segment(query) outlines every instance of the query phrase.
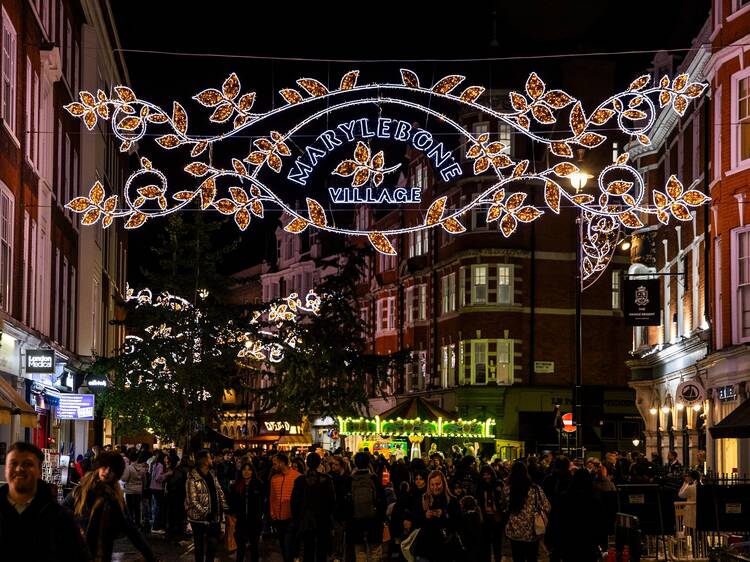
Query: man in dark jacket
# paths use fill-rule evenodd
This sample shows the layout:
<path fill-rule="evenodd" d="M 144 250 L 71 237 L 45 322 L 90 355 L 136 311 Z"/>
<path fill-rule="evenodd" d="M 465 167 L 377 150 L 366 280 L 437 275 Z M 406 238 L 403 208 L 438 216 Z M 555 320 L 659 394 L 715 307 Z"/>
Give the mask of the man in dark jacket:
<path fill-rule="evenodd" d="M 3 560 L 22 560 L 30 562 L 66 561 L 75 562 L 92 560 L 87 545 L 70 512 L 58 504 L 49 484 L 41 480 L 41 466 L 44 456 L 40 449 L 30 443 L 18 442 L 11 446 L 6 458 L 5 477 L 8 483 L 0 488 L 0 552 Z"/>
<path fill-rule="evenodd" d="M 382 560 L 382 545 L 386 506 L 384 491 L 380 480 L 370 469 L 370 458 L 367 452 L 358 452 L 354 457 L 355 470 L 352 475 L 351 482 L 351 493 L 352 515 L 348 531 L 350 542 L 354 547 L 356 559 L 371 562 Z"/>
<path fill-rule="evenodd" d="M 306 458 L 307 470 L 303 477 L 297 478 L 294 482 L 290 503 L 294 523 L 301 536 L 304 547 L 304 562 L 326 562 L 333 522 L 333 512 L 335 505 L 335 494 L 331 478 L 318 470 L 321 463 L 321 458 L 316 452 L 310 452 Z"/>

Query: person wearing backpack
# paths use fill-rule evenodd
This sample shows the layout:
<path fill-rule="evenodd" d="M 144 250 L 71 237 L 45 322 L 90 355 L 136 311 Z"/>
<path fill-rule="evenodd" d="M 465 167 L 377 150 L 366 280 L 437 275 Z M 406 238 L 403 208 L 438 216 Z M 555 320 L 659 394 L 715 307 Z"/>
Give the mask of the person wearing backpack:
<path fill-rule="evenodd" d="M 321 464 L 321 458 L 316 452 L 310 452 L 306 458 L 307 470 L 303 477 L 297 478 L 294 483 L 290 503 L 292 513 L 296 528 L 301 536 L 304 552 L 303 562 L 326 562 L 328 551 L 330 546 L 333 521 L 333 513 L 335 505 L 335 493 L 331 478 L 318 470 Z"/>
<path fill-rule="evenodd" d="M 351 491 L 352 513 L 349 528 L 349 536 L 354 548 L 356 562 L 380 562 L 382 555 L 382 544 L 385 514 L 385 498 L 381 483 L 377 476 L 371 472 L 369 455 L 364 452 L 358 452 L 354 457 L 355 470 L 351 478 Z"/>

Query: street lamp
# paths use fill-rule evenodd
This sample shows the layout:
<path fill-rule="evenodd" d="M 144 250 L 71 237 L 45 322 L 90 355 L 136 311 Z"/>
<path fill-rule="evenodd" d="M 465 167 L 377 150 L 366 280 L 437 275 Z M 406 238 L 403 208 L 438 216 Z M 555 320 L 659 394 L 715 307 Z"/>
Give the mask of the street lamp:
<path fill-rule="evenodd" d="M 577 215 L 575 223 L 576 233 L 575 314 L 575 379 L 573 399 L 574 411 L 574 418 L 576 426 L 576 450 L 582 454 L 583 439 L 582 432 L 582 351 L 581 301 L 582 281 L 581 269 L 582 259 L 581 251 L 582 241 L 582 216 L 580 208 L 577 208 Z M 581 169 L 569 176 L 570 184 L 577 193 L 583 190 L 589 178 L 593 177 Z"/>
<path fill-rule="evenodd" d="M 632 440 L 633 445 L 636 447 L 638 447 L 640 443 L 640 440 L 637 438 L 636 438 Z"/>

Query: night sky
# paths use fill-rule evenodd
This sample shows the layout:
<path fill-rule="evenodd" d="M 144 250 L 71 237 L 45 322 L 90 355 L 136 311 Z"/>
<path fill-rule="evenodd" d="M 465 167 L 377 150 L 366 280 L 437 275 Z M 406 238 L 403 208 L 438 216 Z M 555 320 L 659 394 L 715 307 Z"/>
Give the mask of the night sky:
<path fill-rule="evenodd" d="M 189 98 L 206 87 L 217 87 L 234 70 L 247 90 L 257 91 L 256 108 L 268 108 L 281 101 L 277 92 L 301 77 L 312 77 L 335 86 L 346 71 L 360 69 L 360 81 L 398 80 L 398 68 L 408 66 L 428 81 L 449 74 L 464 74 L 474 83 L 489 88 L 521 88 L 529 71 L 536 70 L 554 84 L 585 100 L 588 84 L 597 78 L 596 70 L 580 77 L 565 72 L 571 59 L 550 58 L 545 55 L 575 54 L 592 68 L 608 68 L 608 79 L 618 88 L 626 87 L 630 80 L 647 69 L 653 54 L 592 55 L 596 52 L 687 49 L 709 15 L 709 0 L 607 2 L 600 0 L 564 2 L 541 1 L 456 3 L 430 2 L 298 2 L 217 1 L 202 3 L 113 0 L 112 4 L 122 49 L 236 56 L 207 57 L 125 52 L 132 87 L 139 96 L 169 108 L 173 99 L 184 103 L 189 113 L 201 111 Z M 265 227 L 255 223 L 243 234 L 239 257 L 232 265 L 250 265 L 261 257 L 259 239 L 270 236 L 279 214 L 267 218 Z M 130 233 L 130 282 L 139 283 L 138 271 L 155 232 L 164 226 L 163 220 Z M 141 150 L 159 165 L 169 160 L 149 142 Z M 426 59 L 430 62 L 334 62 L 343 60 Z M 518 58 L 514 60 L 467 62 L 447 59 L 476 58 Z M 226 226 L 225 240 L 238 236 L 233 223 Z M 321 62 L 278 60 L 285 58 L 329 59 Z M 170 188 L 177 190 L 184 175 L 170 180 Z M 187 155 L 169 155 L 183 166 Z M 240 58 L 249 55 L 262 59 Z"/>

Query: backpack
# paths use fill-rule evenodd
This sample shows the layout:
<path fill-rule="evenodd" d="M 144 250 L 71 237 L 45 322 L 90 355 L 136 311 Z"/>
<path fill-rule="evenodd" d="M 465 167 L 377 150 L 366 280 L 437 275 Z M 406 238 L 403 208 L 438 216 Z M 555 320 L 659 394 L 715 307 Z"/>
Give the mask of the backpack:
<path fill-rule="evenodd" d="M 354 519 L 375 519 L 377 515 L 375 503 L 376 497 L 376 489 L 375 484 L 369 473 L 356 473 L 352 475 L 351 494 Z"/>

